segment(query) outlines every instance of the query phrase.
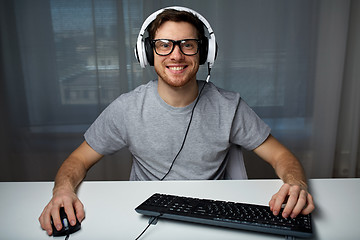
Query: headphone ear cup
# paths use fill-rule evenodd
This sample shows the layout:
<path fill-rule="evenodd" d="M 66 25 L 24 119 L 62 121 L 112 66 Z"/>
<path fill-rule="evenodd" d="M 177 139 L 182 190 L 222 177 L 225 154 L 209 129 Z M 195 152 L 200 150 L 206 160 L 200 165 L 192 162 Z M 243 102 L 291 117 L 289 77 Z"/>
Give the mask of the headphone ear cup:
<path fill-rule="evenodd" d="M 199 64 L 201 65 L 205 63 L 207 59 L 208 55 L 208 38 L 206 37 L 205 36 L 202 40 L 200 47 L 200 59 Z"/>
<path fill-rule="evenodd" d="M 153 66 L 154 64 L 154 57 L 153 48 L 150 40 L 148 36 L 147 38 L 146 36 L 144 44 L 146 56 L 148 62 L 150 66 Z"/>

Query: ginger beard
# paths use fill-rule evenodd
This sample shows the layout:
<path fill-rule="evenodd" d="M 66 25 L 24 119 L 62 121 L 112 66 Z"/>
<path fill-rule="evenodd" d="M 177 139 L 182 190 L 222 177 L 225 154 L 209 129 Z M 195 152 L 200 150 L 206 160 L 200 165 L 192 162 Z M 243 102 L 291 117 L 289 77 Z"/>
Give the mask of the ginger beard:
<path fill-rule="evenodd" d="M 170 86 L 175 87 L 182 87 L 193 81 L 196 82 L 196 75 L 199 68 L 199 52 L 195 55 L 191 56 L 184 55 L 180 50 L 179 46 L 175 46 L 175 47 L 172 53 L 166 56 L 159 56 L 154 51 L 154 67 L 156 72 L 158 76 L 158 80 L 163 82 Z M 185 22 L 179 22 L 167 21 L 160 26 L 156 32 L 155 39 L 170 39 L 174 40 L 191 39 L 196 39 L 198 35 L 195 27 L 189 23 Z"/>

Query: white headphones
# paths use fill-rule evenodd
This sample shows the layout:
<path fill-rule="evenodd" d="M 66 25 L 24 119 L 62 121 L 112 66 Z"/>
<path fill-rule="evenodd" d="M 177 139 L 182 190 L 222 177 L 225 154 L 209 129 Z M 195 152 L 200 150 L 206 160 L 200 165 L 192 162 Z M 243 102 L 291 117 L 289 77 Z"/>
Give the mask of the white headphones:
<path fill-rule="evenodd" d="M 152 65 L 151 60 L 149 61 L 147 57 L 145 42 L 143 37 L 147 28 L 151 23 L 152 21 L 156 19 L 157 15 L 164 11 L 166 9 L 172 9 L 180 11 L 186 11 L 191 13 L 198 17 L 200 21 L 204 24 L 207 29 L 209 33 L 209 37 L 208 41 L 206 62 L 208 62 L 210 70 L 211 69 L 215 61 L 217 53 L 217 44 L 215 39 L 215 35 L 210 25 L 206 19 L 201 15 L 195 11 L 191 9 L 184 7 L 172 6 L 174 7 L 169 7 L 161 9 L 151 14 L 144 22 L 140 30 L 137 40 L 136 46 L 134 49 L 136 59 L 139 61 L 141 67 L 144 68 L 148 65 Z"/>

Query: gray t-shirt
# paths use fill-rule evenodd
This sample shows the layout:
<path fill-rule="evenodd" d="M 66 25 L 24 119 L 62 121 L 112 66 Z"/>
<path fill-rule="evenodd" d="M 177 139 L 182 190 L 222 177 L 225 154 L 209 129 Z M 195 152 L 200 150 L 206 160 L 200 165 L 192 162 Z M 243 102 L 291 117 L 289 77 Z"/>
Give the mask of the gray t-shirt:
<path fill-rule="evenodd" d="M 114 153 L 124 147 L 128 147 L 133 156 L 133 162 L 130 180 L 159 180 L 166 174 L 183 141 L 195 101 L 186 107 L 180 108 L 173 107 L 164 102 L 157 92 L 157 81 L 150 82 L 120 96 L 107 107 L 85 133 L 85 141 L 97 152 L 104 155 Z M 239 93 L 230 92 L 219 88 L 209 82 L 205 87 L 196 106 L 190 128 L 184 146 L 166 180 L 209 179 L 223 179 L 226 163 L 225 158 L 231 145 L 236 144 L 246 149 L 251 150 L 263 143 L 270 133 L 270 129 L 252 110 L 240 97 Z M 206 82 L 198 80 L 199 88 Z"/>

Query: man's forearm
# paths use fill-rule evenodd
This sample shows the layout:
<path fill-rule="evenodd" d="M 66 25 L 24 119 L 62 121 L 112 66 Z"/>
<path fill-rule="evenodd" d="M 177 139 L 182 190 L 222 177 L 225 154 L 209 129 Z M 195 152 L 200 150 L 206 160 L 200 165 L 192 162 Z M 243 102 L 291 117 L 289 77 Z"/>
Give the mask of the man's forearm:
<path fill-rule="evenodd" d="M 87 172 L 86 168 L 81 161 L 79 161 L 75 158 L 71 156 L 67 159 L 66 159 L 60 168 L 56 176 L 55 181 L 55 185 L 53 191 L 53 193 L 57 191 L 58 190 L 69 190 L 75 192 L 77 187 L 85 177 Z"/>
<path fill-rule="evenodd" d="M 300 185 L 302 188 L 307 189 L 306 177 L 302 166 L 296 157 L 284 146 L 279 142 L 270 134 L 264 143 L 254 150 L 255 153 L 270 164 L 274 169 L 277 175 L 286 183 L 293 185 Z"/>
<path fill-rule="evenodd" d="M 290 152 L 286 152 L 279 156 L 280 160 L 277 161 L 274 167 L 275 170 L 278 176 L 282 179 L 284 183 L 287 183 L 291 185 L 299 185 L 306 190 L 307 190 L 307 182 L 304 170 L 302 166 L 295 156 Z"/>
<path fill-rule="evenodd" d="M 95 151 L 84 141 L 64 162 L 60 168 L 56 176 L 55 180 L 55 184 L 53 192 L 60 190 L 65 190 L 75 192 L 77 187 L 85 177 L 88 171 L 94 164 L 100 160 L 103 156 Z"/>

